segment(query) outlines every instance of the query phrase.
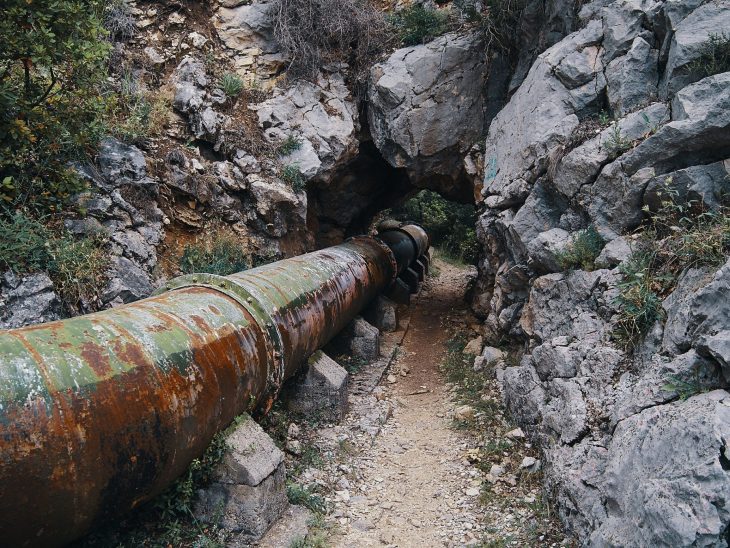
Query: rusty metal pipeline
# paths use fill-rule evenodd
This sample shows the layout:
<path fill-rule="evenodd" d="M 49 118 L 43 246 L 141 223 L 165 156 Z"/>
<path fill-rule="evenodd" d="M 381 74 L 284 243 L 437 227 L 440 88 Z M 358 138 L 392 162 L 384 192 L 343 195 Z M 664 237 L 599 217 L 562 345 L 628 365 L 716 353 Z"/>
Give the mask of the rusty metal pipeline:
<path fill-rule="evenodd" d="M 282 385 L 314 351 L 323 346 L 362 310 L 365 305 L 390 285 L 403 267 L 402 260 L 416 261 L 423 241 L 420 235 L 412 253 L 398 259 L 384 240 L 358 236 L 340 245 L 224 277 L 199 273 L 174 279 L 156 296 L 125 306 L 80 317 L 8 331 L 0 331 L 0 545 L 5 546 L 59 546 L 76 539 L 98 523 L 136 507 L 163 491 L 205 450 L 215 433 L 226 427 L 237 414 L 255 409 L 269 410 Z"/>

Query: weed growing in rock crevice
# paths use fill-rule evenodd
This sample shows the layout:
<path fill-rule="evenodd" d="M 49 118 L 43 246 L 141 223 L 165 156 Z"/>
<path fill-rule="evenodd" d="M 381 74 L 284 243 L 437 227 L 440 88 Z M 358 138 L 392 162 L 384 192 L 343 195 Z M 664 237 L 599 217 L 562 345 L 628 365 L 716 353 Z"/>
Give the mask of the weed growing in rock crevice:
<path fill-rule="evenodd" d="M 722 33 L 719 34 L 715 33 L 710 34 L 708 40 L 701 45 L 700 52 L 700 56 L 687 65 L 687 71 L 700 79 L 709 76 L 725 72 L 730 71 L 730 34 Z"/>
<path fill-rule="evenodd" d="M 228 99 L 234 99 L 240 95 L 244 88 L 244 83 L 241 77 L 233 73 L 225 73 L 218 84 Z"/>
<path fill-rule="evenodd" d="M 301 192 L 306 190 L 306 181 L 300 170 L 299 164 L 295 163 L 296 164 L 291 164 L 284 167 L 281 172 L 281 179 L 285 182 L 296 192 Z"/>
<path fill-rule="evenodd" d="M 662 311 L 661 300 L 672 291 L 680 274 L 690 268 L 703 266 L 716 267 L 723 263 L 730 253 L 730 210 L 721 207 L 718 211 L 706 211 L 702 204 L 692 202 L 680 203 L 678 191 L 672 186 L 672 180 L 667 178 L 659 210 L 652 215 L 650 223 L 643 231 L 639 242 L 631 256 L 620 268 L 622 278 L 616 303 L 619 309 L 614 335 L 615 340 L 627 348 L 633 347 L 653 324 L 661 318 Z"/>
<path fill-rule="evenodd" d="M 557 254 L 557 259 L 560 265 L 564 269 L 572 269 L 579 268 L 589 271 L 595 268 L 595 261 L 606 243 L 596 230 L 595 226 L 592 225 L 587 228 L 576 233 L 563 251 Z"/>
<path fill-rule="evenodd" d="M 0 269 L 12 271 L 19 274 L 41 271 L 46 271 L 69 312 L 77 312 L 81 309 L 91 309 L 106 282 L 106 272 L 109 265 L 109 259 L 103 249 L 104 239 L 100 236 L 77 239 L 62 228 L 47 225 L 20 212 L 16 212 L 6 219 L 0 218 Z"/>
<path fill-rule="evenodd" d="M 298 150 L 302 147 L 303 143 L 302 139 L 301 139 L 295 135 L 290 135 L 277 147 L 277 153 L 281 156 L 287 156 Z"/>

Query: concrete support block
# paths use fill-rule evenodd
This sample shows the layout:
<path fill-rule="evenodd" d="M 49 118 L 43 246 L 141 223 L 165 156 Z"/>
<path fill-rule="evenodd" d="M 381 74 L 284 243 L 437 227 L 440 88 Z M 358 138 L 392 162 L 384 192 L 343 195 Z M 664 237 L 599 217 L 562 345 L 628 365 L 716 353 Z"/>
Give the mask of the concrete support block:
<path fill-rule="evenodd" d="M 368 322 L 384 332 L 391 332 L 396 330 L 398 324 L 397 307 L 396 303 L 384 296 L 380 296 L 364 311 L 363 316 Z"/>
<path fill-rule="evenodd" d="M 345 327 L 331 342 L 324 350 L 329 354 L 334 355 L 347 354 L 357 361 L 364 363 L 371 363 L 378 359 L 380 354 L 380 333 L 378 329 L 367 322 L 363 318 L 358 317 Z"/>
<path fill-rule="evenodd" d="M 410 294 L 411 294 L 409 286 L 401 279 L 398 277 L 384 293 L 387 298 L 398 304 L 409 305 L 410 303 Z"/>
<path fill-rule="evenodd" d="M 378 329 L 359 316 L 344 331 L 349 339 L 349 351 L 353 358 L 367 363 L 371 363 L 378 359 L 380 355 L 380 333 Z"/>
<path fill-rule="evenodd" d="M 226 441 L 229 448 L 215 473 L 213 483 L 200 491 L 195 510 L 196 517 L 202 522 L 216 524 L 233 534 L 233 540 L 230 546 L 245 546 L 260 539 L 286 509 L 288 505 L 285 482 L 286 478 L 284 456 L 271 439 L 252 418 L 247 416 L 228 437 Z"/>
<path fill-rule="evenodd" d="M 284 389 L 284 396 L 288 408 L 295 412 L 307 414 L 314 413 L 326 420 L 337 422 L 343 419 L 347 411 L 348 398 L 347 393 L 348 372 L 341 366 L 321 351 L 317 351 L 309 359 L 306 369 L 289 382 Z"/>
<path fill-rule="evenodd" d="M 294 546 L 306 545 L 305 540 L 309 532 L 309 523 L 314 516 L 312 512 L 302 506 L 290 505 L 288 509 L 280 519 L 269 531 L 261 541 L 257 544 L 257 548 L 284 548 Z"/>
<path fill-rule="evenodd" d="M 418 293 L 419 287 L 419 277 L 416 271 L 409 267 L 405 271 L 401 273 L 400 278 L 408 285 L 410 293 L 414 294 Z"/>

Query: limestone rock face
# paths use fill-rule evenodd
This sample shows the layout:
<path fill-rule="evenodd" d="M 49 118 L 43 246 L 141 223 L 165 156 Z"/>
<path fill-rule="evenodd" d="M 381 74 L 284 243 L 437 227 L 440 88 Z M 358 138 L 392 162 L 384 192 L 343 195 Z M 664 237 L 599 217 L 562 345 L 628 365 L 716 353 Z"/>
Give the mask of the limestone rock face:
<path fill-rule="evenodd" d="M 274 38 L 272 21 L 270 14 L 272 3 L 268 0 L 244 2 L 225 0 L 213 15 L 212 22 L 222 42 L 233 54 L 234 65 L 247 83 L 261 85 L 269 89 L 273 84 L 273 78 L 284 69 L 286 60 Z"/>
<path fill-rule="evenodd" d="M 484 120 L 482 87 L 486 77 L 486 66 L 479 38 L 475 35 L 447 34 L 427 44 L 398 50 L 385 60 L 371 69 L 368 91 L 368 120 L 375 145 L 391 166 L 405 169 L 414 185 L 434 189 L 449 197 L 463 201 L 472 201 L 472 191 L 466 183 L 462 159 L 483 131 Z"/>
<path fill-rule="evenodd" d="M 297 166 L 306 179 L 325 179 L 335 169 L 353 158 L 358 150 L 357 132 L 359 128 L 357 108 L 341 75 L 335 73 L 320 76 L 317 83 L 300 80 L 293 87 L 275 91 L 273 97 L 251 107 L 257 114 L 260 126 L 265 130 L 266 137 L 273 143 L 281 143 L 290 137 L 300 140 L 300 147 L 283 158 L 284 162 Z"/>
<path fill-rule="evenodd" d="M 78 205 L 87 211 L 87 218 L 79 220 L 69 219 L 64 223 L 70 232 L 78 235 L 100 233 L 108 237 L 111 265 L 108 284 L 100 296 L 102 306 L 112 306 L 129 302 L 150 296 L 155 284 L 155 270 L 158 261 L 157 248 L 164 236 L 163 225 L 164 215 L 157 204 L 160 182 L 148 176 L 146 160 L 140 149 L 107 137 L 101 143 L 97 159 L 98 171 L 86 166 L 80 173 L 90 181 L 90 190 L 76 198 Z"/>
<path fill-rule="evenodd" d="M 725 546 L 730 519 L 721 494 L 727 491 L 728 365 L 730 358 L 729 264 L 691 268 L 680 274 L 675 289 L 663 299 L 663 315 L 631 353 L 614 340 L 621 267 L 636 249 L 633 232 L 660 206 L 669 184 L 681 206 L 693 202 L 715 212 L 728 203 L 730 188 L 729 72 L 702 77 L 690 70 L 711 33 L 727 26 L 727 1 L 598 0 L 583 5 L 579 15 L 582 27 L 539 55 L 503 109 L 491 120 L 485 144 L 482 210 L 476 231 L 483 250 L 473 304 L 484 317 L 483 334 L 492 345 L 505 336 L 523 341 L 525 350 L 518 365 L 499 364 L 496 371 L 506 405 L 527 433 L 542 445 L 546 487 L 557 496 L 558 512 L 569 530 L 586 546 Z M 558 258 L 577 232 L 593 225 L 604 241 L 591 272 L 576 270 L 564 272 Z"/>
<path fill-rule="evenodd" d="M 19 276 L 8 270 L 0 279 L 0 329 L 11 329 L 42 322 L 57 320 L 62 317 L 62 308 L 59 296 L 55 293 L 52 281 L 46 274 L 42 273 Z"/>

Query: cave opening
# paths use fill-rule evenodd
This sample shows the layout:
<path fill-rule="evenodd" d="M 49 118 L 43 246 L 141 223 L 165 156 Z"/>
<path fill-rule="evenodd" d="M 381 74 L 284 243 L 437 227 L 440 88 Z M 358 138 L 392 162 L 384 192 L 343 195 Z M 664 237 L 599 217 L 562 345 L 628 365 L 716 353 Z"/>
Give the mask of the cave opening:
<path fill-rule="evenodd" d="M 433 246 L 443 258 L 475 265 L 478 254 L 478 244 L 476 238 L 477 209 L 473 199 L 474 193 L 473 182 L 463 169 L 457 180 L 441 181 L 440 169 L 427 170 L 428 175 L 412 180 L 414 165 L 409 169 L 391 166 L 374 142 L 370 133 L 366 105 L 361 105 L 360 119 L 363 123 L 358 140 L 358 153 L 351 159 L 342 165 L 325 181 L 313 181 L 308 192 L 308 229 L 314 236 L 315 248 L 321 248 L 334 245 L 349 237 L 372 232 L 379 222 L 388 218 L 403 222 L 414 222 L 423 226 L 431 237 Z M 454 157 L 463 158 L 462 154 L 454 153 Z"/>

